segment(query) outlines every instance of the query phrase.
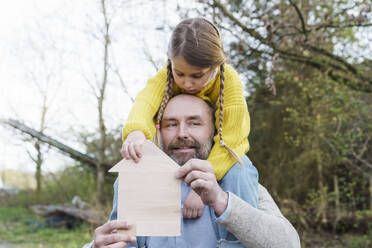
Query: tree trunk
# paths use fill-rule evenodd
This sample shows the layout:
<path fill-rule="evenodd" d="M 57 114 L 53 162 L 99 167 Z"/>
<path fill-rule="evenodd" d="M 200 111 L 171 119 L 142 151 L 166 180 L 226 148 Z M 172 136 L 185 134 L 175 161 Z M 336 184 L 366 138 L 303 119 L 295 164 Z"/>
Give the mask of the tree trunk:
<path fill-rule="evenodd" d="M 323 166 L 321 161 L 320 152 L 319 150 L 317 153 L 317 161 L 318 181 L 318 185 L 320 193 L 320 209 L 319 209 L 321 217 L 321 221 L 322 225 L 324 225 L 328 222 L 326 212 L 327 206 L 326 187 L 324 186 L 323 177 Z"/>
<path fill-rule="evenodd" d="M 98 101 L 98 120 L 99 132 L 100 138 L 98 148 L 98 157 L 97 157 L 99 164 L 97 168 L 97 199 L 99 204 L 104 204 L 104 181 L 105 170 L 101 165 L 105 162 L 106 138 L 106 129 L 103 114 L 103 105 L 105 97 L 105 92 L 107 83 L 108 75 L 108 67 L 109 69 L 108 60 L 108 50 L 110 42 L 109 31 L 109 24 L 106 12 L 105 0 L 101 1 L 102 12 L 104 19 L 104 25 L 105 30 L 104 37 L 104 46 L 103 69 L 103 74 L 102 83 L 99 90 L 100 93 L 97 99 Z"/>
<path fill-rule="evenodd" d="M 37 152 L 37 157 L 35 163 L 36 161 L 36 169 L 35 176 L 37 185 L 36 186 L 36 191 L 38 195 L 39 195 L 41 191 L 42 177 L 41 169 L 43 162 L 41 150 L 39 141 L 37 141 L 34 146 Z"/>
<path fill-rule="evenodd" d="M 335 202 L 335 217 L 333 225 L 333 233 L 335 233 L 337 228 L 338 221 L 340 220 L 340 197 L 338 183 L 338 176 L 336 175 L 335 174 L 333 178 L 334 184 Z"/>
<path fill-rule="evenodd" d="M 326 225 L 328 221 L 326 212 L 327 210 L 327 195 L 326 197 L 327 190 L 325 186 L 324 187 L 323 168 L 323 163 L 321 153 L 320 144 L 320 140 L 319 136 L 321 135 L 320 126 L 320 115 L 318 115 L 317 118 L 316 126 L 316 130 L 318 135 L 318 137 L 316 137 L 316 145 L 315 149 L 316 153 L 316 158 L 318 177 L 318 186 L 320 194 L 320 209 L 319 209 L 321 217 L 321 223 L 322 225 Z"/>
<path fill-rule="evenodd" d="M 370 209 L 372 212 L 372 176 L 370 176 L 369 179 L 369 186 L 370 200 Z"/>
<path fill-rule="evenodd" d="M 97 167 L 97 200 L 100 205 L 103 205 L 104 201 L 104 190 L 105 174 L 105 170 L 103 166 L 99 165 Z"/>

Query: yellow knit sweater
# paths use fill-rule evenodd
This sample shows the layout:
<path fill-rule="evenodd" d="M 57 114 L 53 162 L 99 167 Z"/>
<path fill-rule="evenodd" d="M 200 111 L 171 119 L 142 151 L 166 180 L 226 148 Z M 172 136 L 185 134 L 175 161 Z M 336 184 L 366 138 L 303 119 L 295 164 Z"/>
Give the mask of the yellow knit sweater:
<path fill-rule="evenodd" d="M 245 99 L 243 95 L 242 83 L 237 72 L 229 65 L 225 65 L 225 72 L 223 126 L 223 139 L 226 145 L 233 150 L 241 157 L 249 150 L 248 136 L 250 131 L 250 119 Z M 146 138 L 152 140 L 156 132 L 154 118 L 160 106 L 166 85 L 167 73 L 167 67 L 165 66 L 153 77 L 149 79 L 145 88 L 138 94 L 122 132 L 122 137 L 124 141 L 128 134 L 135 130 L 140 130 L 145 134 Z M 207 160 L 213 165 L 217 180 L 221 180 L 228 171 L 236 162 L 235 160 L 225 148 L 220 145 L 218 133 L 214 138 L 214 144 Z M 217 131 L 219 126 L 219 105 L 220 83 L 220 70 L 214 79 L 198 93 L 195 95 L 201 98 L 212 103 L 217 110 L 215 114 Z M 176 94 L 185 93 L 175 84 L 174 93 Z"/>

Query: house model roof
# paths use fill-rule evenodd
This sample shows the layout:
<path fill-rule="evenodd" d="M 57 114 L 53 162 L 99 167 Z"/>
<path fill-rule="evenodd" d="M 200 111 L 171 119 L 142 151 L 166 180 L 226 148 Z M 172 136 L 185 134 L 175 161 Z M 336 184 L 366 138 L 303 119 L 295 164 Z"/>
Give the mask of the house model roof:
<path fill-rule="evenodd" d="M 174 161 L 158 147 L 155 144 L 148 140 L 146 140 L 142 147 L 142 156 L 138 163 L 136 163 L 131 159 L 128 160 L 124 159 L 119 162 L 108 171 L 111 172 L 125 172 L 142 171 L 149 172 L 154 171 L 158 172 L 165 171 L 169 172 L 172 168 L 176 170 L 180 166 Z"/>

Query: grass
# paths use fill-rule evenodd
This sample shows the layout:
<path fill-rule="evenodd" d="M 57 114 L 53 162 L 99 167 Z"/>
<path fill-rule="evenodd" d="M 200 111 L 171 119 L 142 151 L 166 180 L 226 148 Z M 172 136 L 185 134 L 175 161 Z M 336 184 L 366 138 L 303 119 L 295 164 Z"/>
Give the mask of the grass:
<path fill-rule="evenodd" d="M 43 219 L 32 214 L 31 210 L 21 207 L 0 207 L 0 244 L 3 243 L 11 244 L 11 247 L 40 248 L 47 248 L 51 247 L 56 248 L 70 248 L 82 247 L 85 243 L 89 243 L 93 238 L 93 228 L 87 224 L 83 224 L 70 230 L 66 228 L 52 228 L 44 227 L 40 224 L 43 223 Z"/>
<path fill-rule="evenodd" d="M 315 232 L 310 230 L 305 232 L 300 233 L 301 243 L 301 248 L 368 248 L 372 247 L 372 233 L 370 232 L 366 234 L 346 233 L 337 235 L 324 232 Z"/>
<path fill-rule="evenodd" d="M 90 242 L 93 238 L 93 227 L 83 224 L 73 229 L 59 228 L 50 228 L 44 227 L 39 223 L 43 223 L 43 219 L 33 214 L 29 209 L 22 207 L 8 207 L 0 206 L 0 247 L 23 248 L 74 248 L 81 247 L 85 244 Z M 362 235 L 351 234 L 335 235 L 325 233 L 301 232 L 302 248 L 367 248 L 372 247 L 372 232 Z M 10 246 L 2 246 L 3 243 L 10 244 Z"/>

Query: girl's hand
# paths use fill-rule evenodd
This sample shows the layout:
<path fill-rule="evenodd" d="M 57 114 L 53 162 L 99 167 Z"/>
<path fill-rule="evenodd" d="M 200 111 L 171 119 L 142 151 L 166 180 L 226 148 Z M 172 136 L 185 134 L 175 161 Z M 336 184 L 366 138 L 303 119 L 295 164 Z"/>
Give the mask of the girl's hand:
<path fill-rule="evenodd" d="M 205 206 L 202 201 L 199 195 L 193 190 L 191 190 L 186 199 L 184 203 L 183 210 L 183 217 L 186 218 L 196 218 L 201 217 Z"/>
<path fill-rule="evenodd" d="M 121 150 L 122 157 L 126 159 L 132 159 L 137 163 L 142 156 L 141 149 L 142 151 L 142 145 L 146 139 L 145 136 L 143 132 L 139 130 L 136 130 L 129 133 L 126 140 L 123 143 Z"/>

